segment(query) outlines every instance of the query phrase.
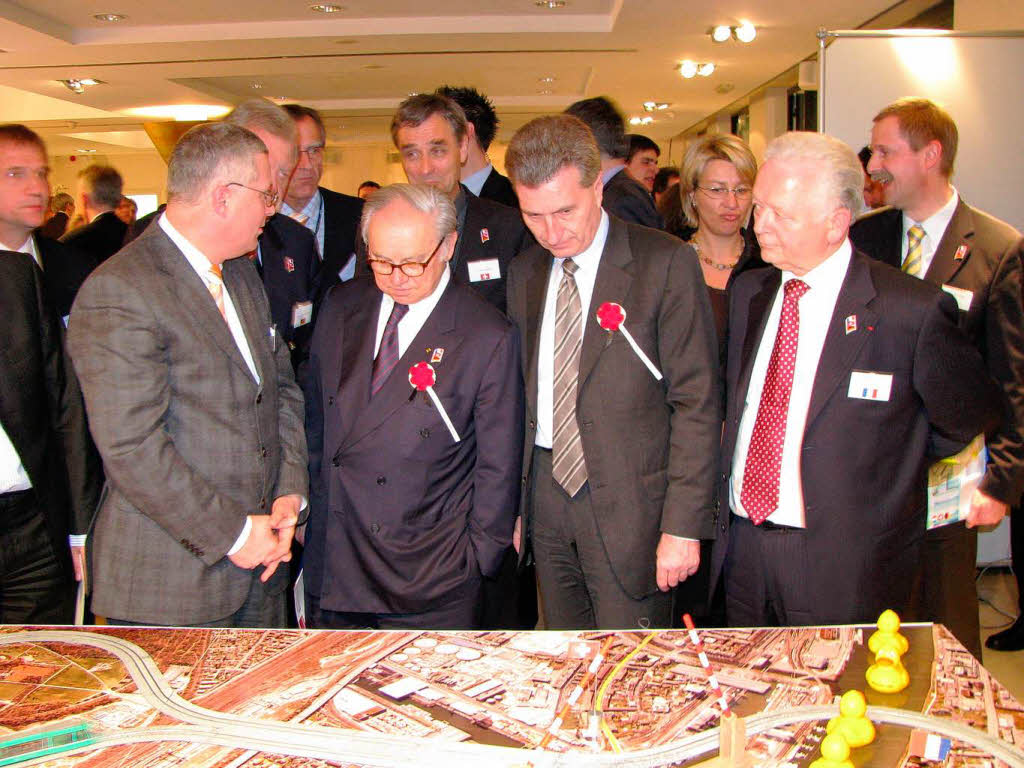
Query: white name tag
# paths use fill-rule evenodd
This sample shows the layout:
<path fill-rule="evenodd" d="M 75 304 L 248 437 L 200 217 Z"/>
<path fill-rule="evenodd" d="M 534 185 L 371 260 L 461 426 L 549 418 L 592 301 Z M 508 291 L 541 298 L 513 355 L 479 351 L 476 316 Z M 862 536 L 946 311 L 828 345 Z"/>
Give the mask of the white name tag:
<path fill-rule="evenodd" d="M 953 296 L 960 310 L 965 312 L 969 310 L 973 297 L 973 292 L 968 290 L 952 286 L 947 284 L 942 284 L 942 290 Z"/>
<path fill-rule="evenodd" d="M 311 323 L 313 306 L 309 301 L 293 303 L 292 318 L 292 327 L 295 328 Z"/>
<path fill-rule="evenodd" d="M 890 397 L 892 384 L 892 374 L 858 371 L 852 371 L 848 393 L 850 398 L 880 401 L 888 401 Z"/>
<path fill-rule="evenodd" d="M 501 277 L 499 261 L 496 259 L 485 259 L 468 262 L 468 268 L 469 278 L 471 282 L 485 281 L 498 279 Z"/>

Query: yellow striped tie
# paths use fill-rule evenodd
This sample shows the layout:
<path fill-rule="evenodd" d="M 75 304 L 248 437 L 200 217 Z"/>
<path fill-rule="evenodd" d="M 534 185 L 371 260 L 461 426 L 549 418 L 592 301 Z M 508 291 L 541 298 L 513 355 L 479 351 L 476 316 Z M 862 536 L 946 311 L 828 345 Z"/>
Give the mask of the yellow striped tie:
<path fill-rule="evenodd" d="M 912 276 L 919 277 L 921 273 L 923 250 L 923 239 L 926 233 L 919 224 L 914 224 L 909 229 L 907 233 L 908 241 L 908 248 L 907 255 L 902 267 L 902 271 Z"/>

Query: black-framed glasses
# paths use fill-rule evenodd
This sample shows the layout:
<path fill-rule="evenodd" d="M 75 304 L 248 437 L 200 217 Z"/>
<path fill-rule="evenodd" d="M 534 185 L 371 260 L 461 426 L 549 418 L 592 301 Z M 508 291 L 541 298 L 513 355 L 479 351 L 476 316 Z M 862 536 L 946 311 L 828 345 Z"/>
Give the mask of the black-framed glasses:
<path fill-rule="evenodd" d="M 262 190 L 255 188 L 236 182 L 228 182 L 226 186 L 237 186 L 259 193 L 263 198 L 267 207 L 276 208 L 279 198 L 277 191 Z"/>
<path fill-rule="evenodd" d="M 752 194 L 752 187 L 742 186 L 733 188 L 729 188 L 725 186 L 717 186 L 707 187 L 696 185 L 696 188 L 702 191 L 713 199 L 724 199 L 731 193 L 739 200 L 750 198 Z"/>
<path fill-rule="evenodd" d="M 299 154 L 305 154 L 310 162 L 321 159 L 322 157 L 326 146 L 322 145 L 312 145 L 305 148 L 299 148 Z"/>
<path fill-rule="evenodd" d="M 424 273 L 427 266 L 436 254 L 447 236 L 444 236 L 438 243 L 432 251 L 429 257 L 423 262 L 405 262 L 401 264 L 395 264 L 389 261 L 378 259 L 368 258 L 368 263 L 373 271 L 383 276 L 391 275 L 396 267 L 400 269 L 402 273 L 409 277 L 416 277 L 420 276 Z"/>

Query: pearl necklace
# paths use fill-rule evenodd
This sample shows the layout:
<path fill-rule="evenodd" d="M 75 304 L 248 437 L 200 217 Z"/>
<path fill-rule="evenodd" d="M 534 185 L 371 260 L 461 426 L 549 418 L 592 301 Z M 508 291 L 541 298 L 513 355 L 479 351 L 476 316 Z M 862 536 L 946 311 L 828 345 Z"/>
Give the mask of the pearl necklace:
<path fill-rule="evenodd" d="M 718 271 L 724 271 L 732 269 L 738 264 L 738 260 L 731 262 L 717 262 L 703 254 L 700 246 L 696 239 L 692 239 L 690 244 L 694 249 L 700 261 Z M 739 254 L 743 252 L 743 245 L 741 240 Z"/>

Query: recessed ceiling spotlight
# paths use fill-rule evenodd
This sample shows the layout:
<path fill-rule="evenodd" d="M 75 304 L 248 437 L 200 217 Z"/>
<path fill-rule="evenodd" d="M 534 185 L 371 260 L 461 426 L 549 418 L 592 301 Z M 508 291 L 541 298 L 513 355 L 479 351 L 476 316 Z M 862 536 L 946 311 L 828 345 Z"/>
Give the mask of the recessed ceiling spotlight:
<path fill-rule="evenodd" d="M 159 119 L 172 119 L 176 121 L 206 121 L 220 117 L 226 114 L 232 109 L 228 106 L 218 105 L 186 104 L 175 104 L 173 105 L 155 105 L 146 107 L 132 108 L 124 110 L 125 113 L 136 116 Z"/>
<path fill-rule="evenodd" d="M 538 90 L 538 94 L 541 95 L 549 95 L 553 93 L 554 92 L 550 89 L 540 89 L 542 90 Z"/>
<path fill-rule="evenodd" d="M 664 102 L 646 101 L 643 105 L 644 110 L 648 112 L 660 111 L 668 108 L 669 103 Z"/>
<path fill-rule="evenodd" d="M 97 85 L 102 84 L 102 81 L 97 80 L 93 78 L 82 78 L 77 81 L 83 86 L 93 86 Z"/>
<path fill-rule="evenodd" d="M 697 74 L 698 68 L 697 62 L 688 59 L 682 61 L 679 68 L 680 74 L 687 79 L 692 78 Z"/>
<path fill-rule="evenodd" d="M 547 83 L 547 84 L 555 82 L 556 78 L 553 76 L 544 76 L 539 78 L 538 77 L 538 81 L 542 83 Z"/>
<path fill-rule="evenodd" d="M 128 17 L 122 14 L 114 13 L 98 13 L 93 16 L 93 18 L 99 21 L 109 23 L 116 23 L 124 20 Z"/>
<path fill-rule="evenodd" d="M 332 4 L 323 4 L 319 3 L 310 5 L 309 9 L 315 12 L 327 14 L 340 12 L 344 10 L 343 6 Z"/>
<path fill-rule="evenodd" d="M 98 152 L 96 148 L 77 148 L 75 151 L 78 153 L 89 154 Z"/>
<path fill-rule="evenodd" d="M 710 76 L 715 70 L 715 65 L 710 62 L 699 64 L 697 74 L 703 77 Z"/>
<path fill-rule="evenodd" d="M 755 39 L 757 31 L 754 25 L 748 21 L 744 21 L 734 29 L 734 32 L 736 39 L 743 43 L 749 43 Z"/>
<path fill-rule="evenodd" d="M 535 0 L 535 5 L 539 7 L 553 10 L 561 8 L 567 5 L 566 0 Z"/>
<path fill-rule="evenodd" d="M 262 83 L 256 82 L 251 83 L 251 88 L 255 90 L 259 90 L 263 88 L 264 87 Z"/>
<path fill-rule="evenodd" d="M 714 42 L 721 43 L 726 42 L 732 35 L 732 28 L 727 25 L 716 25 L 710 32 L 711 37 Z"/>
<path fill-rule="evenodd" d="M 649 116 L 634 116 L 629 119 L 629 125 L 648 125 L 654 122 L 653 118 Z"/>
<path fill-rule="evenodd" d="M 86 86 L 93 86 L 101 84 L 103 82 L 92 78 L 72 78 L 58 81 L 74 93 L 79 94 L 83 93 Z"/>

